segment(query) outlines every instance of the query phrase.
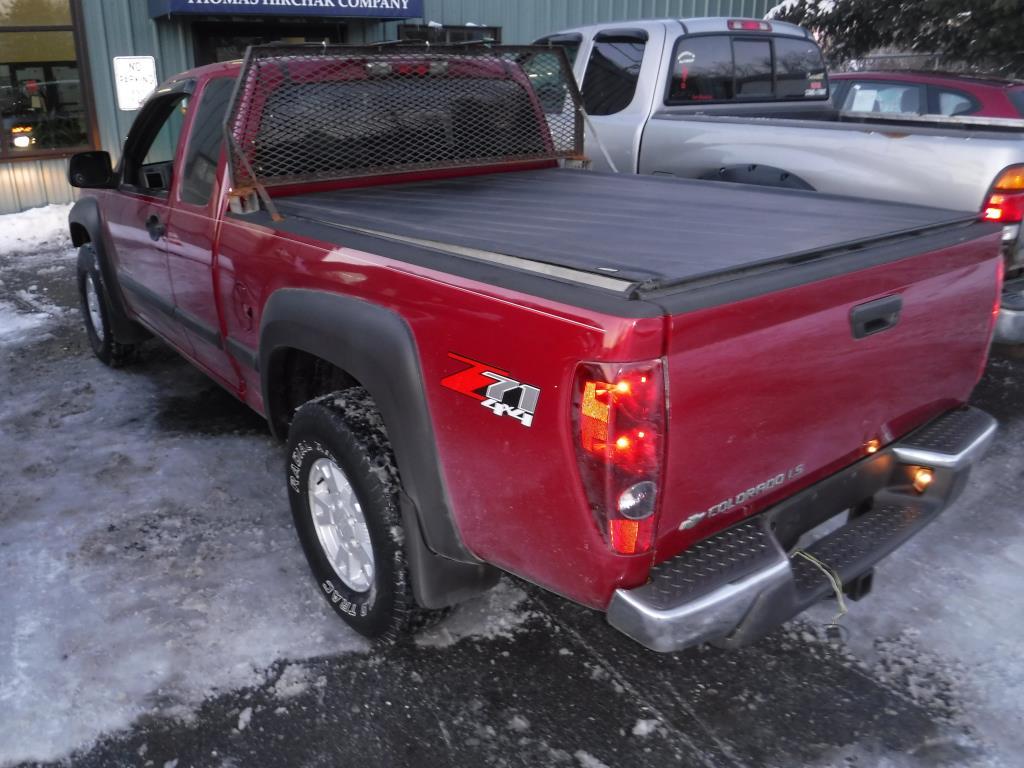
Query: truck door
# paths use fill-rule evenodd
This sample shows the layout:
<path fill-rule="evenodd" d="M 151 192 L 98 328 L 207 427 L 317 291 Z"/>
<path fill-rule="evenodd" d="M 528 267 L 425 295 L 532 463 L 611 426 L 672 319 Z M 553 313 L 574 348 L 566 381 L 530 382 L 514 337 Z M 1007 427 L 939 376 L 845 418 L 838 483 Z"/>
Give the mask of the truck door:
<path fill-rule="evenodd" d="M 175 159 L 188 102 L 189 83 L 182 83 L 149 100 L 136 118 L 125 144 L 122 159 L 118 204 L 110 206 L 107 212 L 107 223 L 116 256 L 119 283 L 131 308 L 146 324 L 188 355 L 192 350 L 186 334 L 174 315 L 173 293 L 166 261 L 166 225 L 170 206 L 169 197 Z"/>
<path fill-rule="evenodd" d="M 214 288 L 214 251 L 216 247 L 221 210 L 220 180 L 223 172 L 221 153 L 223 140 L 223 124 L 235 81 L 232 76 L 210 79 L 193 99 L 193 107 L 183 151 L 172 191 L 173 202 L 167 223 L 167 258 L 177 315 L 192 345 L 194 359 L 231 389 L 237 388 L 239 377 L 229 357 L 225 354 L 218 303 Z"/>
<path fill-rule="evenodd" d="M 660 81 L 657 71 L 661 61 L 666 31 L 659 25 L 653 25 L 649 30 L 629 28 L 605 30 L 594 36 L 581 85 L 583 103 L 600 140 L 618 172 L 636 173 L 641 136 L 655 100 Z M 586 150 L 595 170 L 608 171 L 612 169 L 591 131 L 586 131 Z M 640 76 L 642 71 L 653 74 Z"/>

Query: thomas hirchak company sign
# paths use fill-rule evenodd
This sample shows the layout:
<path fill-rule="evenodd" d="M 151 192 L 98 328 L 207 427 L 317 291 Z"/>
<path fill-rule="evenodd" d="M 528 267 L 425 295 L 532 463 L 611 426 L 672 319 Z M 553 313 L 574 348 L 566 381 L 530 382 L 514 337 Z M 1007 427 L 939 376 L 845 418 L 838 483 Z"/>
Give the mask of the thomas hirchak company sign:
<path fill-rule="evenodd" d="M 149 0 L 150 15 L 154 17 L 167 15 L 184 14 L 198 15 L 225 14 L 328 16 L 356 16 L 378 18 L 408 18 L 421 17 L 423 13 L 423 0 Z"/>

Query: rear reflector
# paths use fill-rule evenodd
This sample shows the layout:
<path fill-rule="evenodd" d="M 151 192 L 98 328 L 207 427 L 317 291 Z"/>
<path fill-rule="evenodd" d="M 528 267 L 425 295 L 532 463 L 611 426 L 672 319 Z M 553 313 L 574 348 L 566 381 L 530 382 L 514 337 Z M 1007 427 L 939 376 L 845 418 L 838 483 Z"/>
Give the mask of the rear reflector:
<path fill-rule="evenodd" d="M 648 551 L 653 540 L 654 526 L 653 517 L 641 521 L 621 519 L 611 519 L 610 524 L 610 542 L 614 550 L 621 554 L 638 554 Z"/>
<path fill-rule="evenodd" d="M 749 20 L 743 20 L 729 19 L 727 25 L 729 30 L 744 31 L 759 31 L 770 32 L 772 28 L 771 24 L 765 21 Z"/>

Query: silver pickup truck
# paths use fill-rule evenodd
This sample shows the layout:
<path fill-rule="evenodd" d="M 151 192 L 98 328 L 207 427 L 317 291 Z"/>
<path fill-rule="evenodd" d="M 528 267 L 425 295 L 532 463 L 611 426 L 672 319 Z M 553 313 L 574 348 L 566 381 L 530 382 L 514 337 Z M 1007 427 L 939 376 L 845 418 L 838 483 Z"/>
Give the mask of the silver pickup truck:
<path fill-rule="evenodd" d="M 617 22 L 572 29 L 542 38 L 538 43 L 562 46 L 571 60 L 588 115 L 587 148 L 595 169 L 767 185 L 978 212 L 986 219 L 1003 223 L 1008 272 L 995 339 L 1004 343 L 1024 343 L 1024 239 L 1020 234 L 1024 205 L 1024 121 L 892 116 L 876 110 L 876 104 L 854 104 L 855 112 L 839 113 L 831 102 L 825 65 L 819 48 L 803 28 L 781 22 L 746 19 L 702 18 L 694 19 Z"/>

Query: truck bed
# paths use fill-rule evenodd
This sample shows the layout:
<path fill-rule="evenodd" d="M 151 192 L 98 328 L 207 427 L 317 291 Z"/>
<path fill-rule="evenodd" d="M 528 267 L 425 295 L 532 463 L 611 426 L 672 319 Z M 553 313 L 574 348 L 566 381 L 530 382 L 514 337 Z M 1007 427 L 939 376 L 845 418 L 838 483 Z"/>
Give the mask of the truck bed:
<path fill-rule="evenodd" d="M 419 245 L 442 245 L 467 258 L 510 257 L 583 275 L 593 275 L 654 290 L 768 264 L 792 261 L 804 262 L 816 255 L 883 242 L 910 233 L 940 230 L 975 220 L 977 214 L 803 192 L 714 182 L 621 175 L 559 169 L 545 169 L 320 192 L 277 198 L 276 205 L 294 229 L 297 220 L 340 229 L 400 238 Z"/>

